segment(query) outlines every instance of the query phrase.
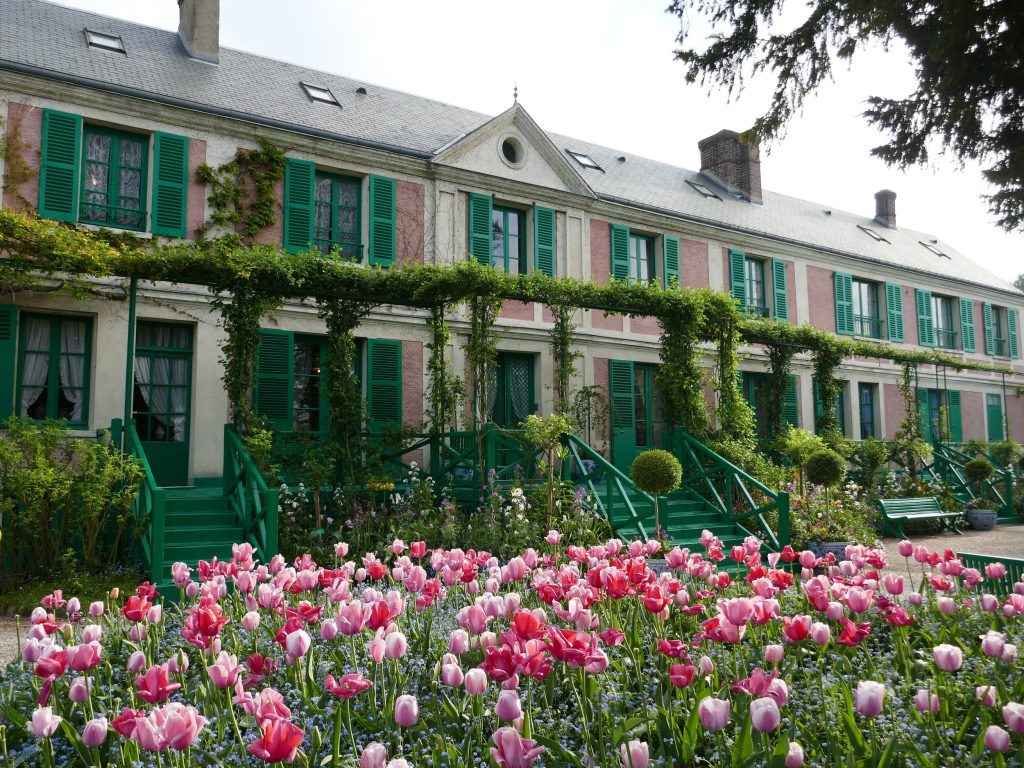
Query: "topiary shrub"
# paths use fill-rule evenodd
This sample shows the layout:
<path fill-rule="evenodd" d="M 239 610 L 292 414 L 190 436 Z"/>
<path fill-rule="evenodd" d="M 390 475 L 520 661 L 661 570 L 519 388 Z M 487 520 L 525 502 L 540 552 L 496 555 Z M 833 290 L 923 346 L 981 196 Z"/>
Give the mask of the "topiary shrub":
<path fill-rule="evenodd" d="M 989 447 L 992 458 L 998 467 L 1003 468 L 1013 465 L 1021 455 L 1019 443 L 1011 439 L 1005 440 L 991 443 Z"/>
<path fill-rule="evenodd" d="M 981 457 L 970 460 L 964 467 L 965 474 L 972 483 L 979 485 L 991 477 L 995 470 L 993 464 L 987 459 Z"/>
<path fill-rule="evenodd" d="M 840 484 L 846 475 L 846 463 L 842 456 L 830 449 L 824 449 L 813 453 L 806 462 L 806 473 L 808 481 L 813 484 L 831 488 Z"/>
<path fill-rule="evenodd" d="M 854 448 L 851 459 L 860 469 L 862 484 L 870 489 L 875 487 L 875 480 L 879 471 L 889 459 L 889 447 L 884 441 L 872 438 L 863 441 Z"/>
<path fill-rule="evenodd" d="M 682 468 L 678 459 L 666 450 L 656 449 L 642 452 L 635 458 L 630 468 L 630 477 L 639 489 L 649 494 L 654 498 L 655 526 L 656 535 L 660 534 L 660 522 L 658 508 L 658 496 L 669 493 L 678 487 L 682 478 Z"/>

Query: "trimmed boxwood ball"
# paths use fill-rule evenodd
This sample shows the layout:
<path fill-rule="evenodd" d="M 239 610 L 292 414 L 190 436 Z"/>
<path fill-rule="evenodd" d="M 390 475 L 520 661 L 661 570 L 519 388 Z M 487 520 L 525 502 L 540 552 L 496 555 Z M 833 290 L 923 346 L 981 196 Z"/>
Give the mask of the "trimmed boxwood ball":
<path fill-rule="evenodd" d="M 826 449 L 815 452 L 808 458 L 805 468 L 808 481 L 815 485 L 820 485 L 827 488 L 839 485 L 845 477 L 846 471 L 846 461 L 841 455 L 830 449 Z"/>
<path fill-rule="evenodd" d="M 988 459 L 979 457 L 971 460 L 964 467 L 965 474 L 972 483 L 979 484 L 991 477 L 995 470 L 994 466 Z"/>
<path fill-rule="evenodd" d="M 665 495 L 678 487 L 682 478 L 682 468 L 678 459 L 666 450 L 656 449 L 642 452 L 635 458 L 630 468 L 630 476 L 639 489 L 653 495 Z"/>

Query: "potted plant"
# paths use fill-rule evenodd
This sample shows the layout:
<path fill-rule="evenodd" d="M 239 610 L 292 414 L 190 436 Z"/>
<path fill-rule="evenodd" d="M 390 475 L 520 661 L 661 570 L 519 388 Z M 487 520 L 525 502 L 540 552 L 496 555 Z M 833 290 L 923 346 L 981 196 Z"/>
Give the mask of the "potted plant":
<path fill-rule="evenodd" d="M 651 495 L 654 500 L 655 524 L 655 536 L 659 539 L 662 535 L 658 507 L 658 496 L 666 494 L 678 488 L 682 478 L 682 468 L 678 459 L 666 450 L 656 449 L 641 452 L 634 460 L 630 468 L 630 477 L 639 489 Z"/>
<path fill-rule="evenodd" d="M 987 500 L 987 494 L 983 484 L 995 473 L 995 468 L 988 459 L 979 457 L 971 460 L 963 468 L 968 479 L 975 487 L 977 499 L 968 503 L 965 510 L 967 519 L 972 528 L 976 530 L 992 530 L 998 517 L 998 512 L 988 507 Z"/>
<path fill-rule="evenodd" d="M 842 456 L 835 451 L 825 448 L 813 452 L 806 460 L 804 467 L 807 482 L 818 489 L 818 493 L 812 492 L 803 496 L 809 503 L 806 510 L 812 517 L 808 532 L 808 548 L 820 557 L 830 552 L 843 559 L 847 545 L 855 542 L 849 537 L 852 532 L 842 514 L 842 505 L 839 499 L 834 499 L 834 489 L 841 484 L 846 474 L 846 463 Z"/>

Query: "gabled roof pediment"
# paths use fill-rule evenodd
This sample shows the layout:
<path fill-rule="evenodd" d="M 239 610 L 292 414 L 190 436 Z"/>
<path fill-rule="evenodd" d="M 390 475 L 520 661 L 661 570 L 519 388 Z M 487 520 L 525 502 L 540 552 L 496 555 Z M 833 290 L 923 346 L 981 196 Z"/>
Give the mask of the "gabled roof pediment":
<path fill-rule="evenodd" d="M 432 163 L 453 167 L 554 189 L 595 197 L 595 193 L 564 153 L 537 124 L 522 106 L 516 103 L 509 109 L 465 135 L 455 139 L 432 158 Z"/>

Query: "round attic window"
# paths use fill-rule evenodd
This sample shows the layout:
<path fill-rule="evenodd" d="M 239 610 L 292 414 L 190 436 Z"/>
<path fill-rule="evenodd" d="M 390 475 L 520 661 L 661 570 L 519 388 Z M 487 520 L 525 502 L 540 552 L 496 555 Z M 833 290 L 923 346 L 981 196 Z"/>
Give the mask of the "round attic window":
<path fill-rule="evenodd" d="M 500 143 L 500 153 L 503 161 L 507 164 L 513 167 L 521 167 L 525 158 L 525 150 L 521 142 L 516 137 L 508 136 L 503 139 Z"/>

